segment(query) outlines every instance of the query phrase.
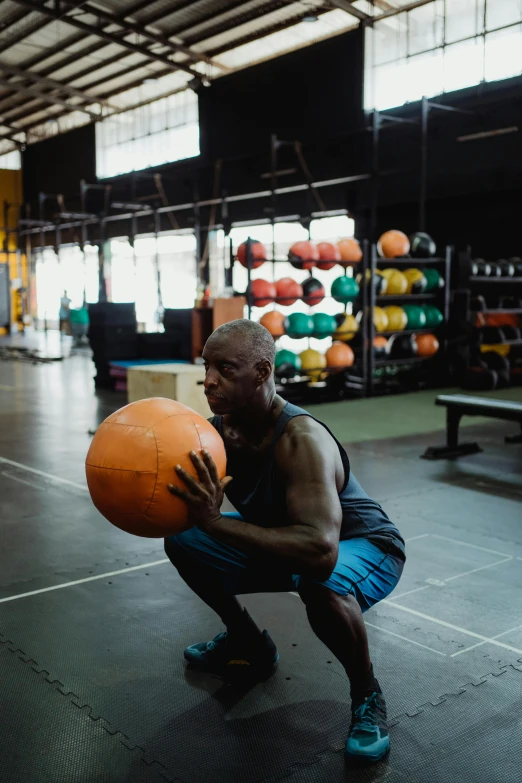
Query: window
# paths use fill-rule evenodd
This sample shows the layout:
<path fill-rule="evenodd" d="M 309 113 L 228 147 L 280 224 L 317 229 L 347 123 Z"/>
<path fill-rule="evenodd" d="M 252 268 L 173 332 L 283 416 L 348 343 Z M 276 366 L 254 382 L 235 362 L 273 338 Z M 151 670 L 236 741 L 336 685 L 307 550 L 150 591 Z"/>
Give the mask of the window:
<path fill-rule="evenodd" d="M 475 85 L 483 81 L 494 81 L 520 75 L 522 71 L 522 0 L 435 0 L 410 11 L 379 21 L 366 29 L 365 80 L 365 110 L 384 110 L 418 100 L 424 95 L 429 97 Z"/>
<path fill-rule="evenodd" d="M 0 155 L 0 169 L 9 170 L 19 170 L 22 168 L 21 161 L 21 155 L 18 149 L 13 151 L 5 153 Z"/>
<path fill-rule="evenodd" d="M 134 109 L 113 115 L 96 124 L 96 173 L 99 178 L 106 178 L 129 172 L 197 156 L 200 152 L 199 141 L 198 97 L 191 89 L 158 99 Z"/>

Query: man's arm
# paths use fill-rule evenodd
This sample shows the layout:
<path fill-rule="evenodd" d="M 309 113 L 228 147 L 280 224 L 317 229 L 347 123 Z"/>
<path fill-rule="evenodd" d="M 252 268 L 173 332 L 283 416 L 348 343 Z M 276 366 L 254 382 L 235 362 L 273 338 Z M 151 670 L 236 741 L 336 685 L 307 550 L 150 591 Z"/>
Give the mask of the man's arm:
<path fill-rule="evenodd" d="M 294 572 L 324 581 L 330 576 L 337 560 L 340 528 L 342 520 L 342 512 L 336 484 L 336 467 L 339 452 L 336 444 L 325 430 L 311 420 L 305 421 L 305 417 L 299 417 L 288 425 L 276 448 L 276 459 L 286 484 L 286 510 L 293 524 L 278 528 L 264 528 L 243 521 L 220 517 L 206 531 L 211 535 L 222 542 L 255 556 L 264 557 Z"/>

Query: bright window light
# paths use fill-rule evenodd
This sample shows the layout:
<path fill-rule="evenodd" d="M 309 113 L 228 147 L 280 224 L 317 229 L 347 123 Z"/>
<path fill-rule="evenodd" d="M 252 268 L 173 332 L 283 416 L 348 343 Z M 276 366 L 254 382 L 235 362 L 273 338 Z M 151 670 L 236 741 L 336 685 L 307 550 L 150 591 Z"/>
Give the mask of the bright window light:
<path fill-rule="evenodd" d="M 22 166 L 21 165 L 21 154 L 18 149 L 13 151 L 0 155 L 0 169 L 9 170 L 20 170 Z"/>
<path fill-rule="evenodd" d="M 522 0 L 450 0 L 433 0 L 432 2 L 381 21 L 366 29 L 364 106 L 366 110 L 385 110 L 418 100 L 424 96 L 431 97 L 478 84 L 484 81 L 494 81 L 513 77 L 522 74 Z"/>
<path fill-rule="evenodd" d="M 197 156 L 200 152 L 199 135 L 198 103 L 197 96 L 193 91 L 187 90 L 152 102 L 143 106 L 111 116 L 96 124 L 96 168 L 98 178 L 105 178 L 143 169 Z"/>

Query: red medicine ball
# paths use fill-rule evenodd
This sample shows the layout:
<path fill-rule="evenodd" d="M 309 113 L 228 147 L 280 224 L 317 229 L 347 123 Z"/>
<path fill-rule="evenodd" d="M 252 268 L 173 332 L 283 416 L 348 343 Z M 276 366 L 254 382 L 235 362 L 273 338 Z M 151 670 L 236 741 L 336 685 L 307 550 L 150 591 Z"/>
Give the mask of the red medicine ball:
<path fill-rule="evenodd" d="M 277 294 L 275 285 L 274 284 L 262 279 L 257 279 L 252 281 L 251 282 L 251 288 L 253 300 L 253 304 L 257 307 L 263 307 L 269 304 L 275 300 Z"/>
<path fill-rule="evenodd" d="M 263 244 L 252 239 L 251 247 L 252 259 L 252 264 L 251 268 L 254 269 L 260 267 L 265 262 L 267 257 L 266 250 Z M 246 254 L 247 242 L 242 242 L 237 249 L 237 259 L 244 267 L 248 267 Z"/>
<path fill-rule="evenodd" d="M 293 304 L 303 296 L 303 286 L 291 278 L 285 277 L 275 283 L 276 293 L 276 301 L 278 304 L 288 306 Z"/>
<path fill-rule="evenodd" d="M 324 287 L 320 281 L 310 276 L 303 284 L 303 294 L 302 298 L 305 303 L 311 306 L 317 305 L 324 299 L 325 293 Z"/>
<path fill-rule="evenodd" d="M 317 245 L 319 254 L 321 260 L 316 264 L 317 268 L 324 270 L 332 269 L 341 259 L 341 254 L 339 248 L 334 244 L 330 242 L 322 242 Z"/>
<path fill-rule="evenodd" d="M 300 241 L 293 244 L 290 249 L 288 256 L 290 261 L 295 268 L 308 270 L 314 267 L 319 258 L 319 252 L 316 246 L 311 241 Z"/>

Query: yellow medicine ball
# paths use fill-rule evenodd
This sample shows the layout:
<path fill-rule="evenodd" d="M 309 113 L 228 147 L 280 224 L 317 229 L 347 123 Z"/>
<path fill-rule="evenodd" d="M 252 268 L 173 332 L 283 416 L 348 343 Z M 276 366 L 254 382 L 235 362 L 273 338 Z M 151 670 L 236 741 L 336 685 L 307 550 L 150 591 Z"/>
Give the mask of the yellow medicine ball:
<path fill-rule="evenodd" d="M 388 329 L 391 331 L 401 331 L 405 329 L 407 325 L 407 317 L 406 313 L 402 307 L 394 306 L 386 306 L 384 310 L 388 320 Z"/>

